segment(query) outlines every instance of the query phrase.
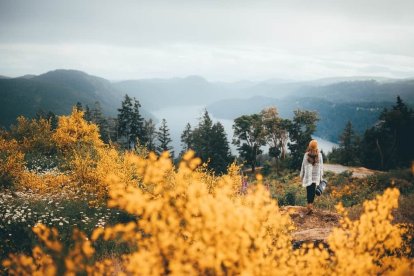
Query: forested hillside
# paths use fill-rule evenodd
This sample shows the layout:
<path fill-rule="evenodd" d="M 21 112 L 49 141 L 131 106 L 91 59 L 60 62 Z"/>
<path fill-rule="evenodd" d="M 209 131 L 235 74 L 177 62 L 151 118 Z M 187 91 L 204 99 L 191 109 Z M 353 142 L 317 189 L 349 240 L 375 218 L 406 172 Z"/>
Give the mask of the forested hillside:
<path fill-rule="evenodd" d="M 197 76 L 192 76 L 185 78 L 129 80 L 111 83 L 110 81 L 75 70 L 54 70 L 38 76 L 28 75 L 18 78 L 8 78 L 0 79 L 0 124 L 4 127 L 9 127 L 18 115 L 33 117 L 39 111 L 67 114 L 71 111 L 72 106 L 79 102 L 90 107 L 99 102 L 105 115 L 113 117 L 125 93 L 137 99 L 143 107 L 141 113 L 146 118 L 151 118 L 156 122 L 162 120 L 150 114 L 152 111 L 173 106 L 207 106 L 207 110 L 216 118 L 232 120 L 241 115 L 258 112 L 267 106 L 276 106 L 281 116 L 288 119 L 292 118 L 294 109 L 303 109 L 315 111 L 320 115 L 316 135 L 330 141 L 337 142 L 341 131 L 349 119 L 352 123 L 356 132 L 360 134 L 373 125 L 383 108 L 390 106 L 399 94 L 410 106 L 414 101 L 414 80 L 370 79 L 331 79 L 302 82 L 289 82 L 278 80 L 255 82 L 244 81 L 232 83 L 211 82 Z"/>
<path fill-rule="evenodd" d="M 0 125 L 7 127 L 14 123 L 17 116 L 22 115 L 28 117 L 35 117 L 36 113 L 40 111 L 47 112 L 51 111 L 56 114 L 69 114 L 73 106 L 80 102 L 91 107 L 97 102 L 101 104 L 104 114 L 114 116 L 122 98 L 123 94 L 114 89 L 109 81 L 98 77 L 92 76 L 80 71 L 72 70 L 56 70 L 37 76 L 2 79 L 0 79 Z M 149 112 L 143 111 L 145 116 L 149 116 Z"/>
<path fill-rule="evenodd" d="M 368 128 L 374 125 L 377 120 L 380 113 L 383 109 L 392 105 L 392 102 L 365 102 L 343 103 L 336 103 L 327 100 L 308 97 L 304 98 L 289 97 L 289 98 L 278 99 L 267 97 L 261 97 L 257 96 L 249 99 L 225 100 L 210 105 L 206 108 L 219 118 L 233 119 L 244 114 L 255 113 L 266 107 L 271 106 L 277 107 L 280 115 L 284 118 L 291 119 L 293 116 L 293 110 L 301 109 L 310 110 L 317 112 L 320 119 L 317 125 L 316 135 L 330 141 L 337 142 L 340 134 L 348 120 L 352 122 L 357 133 L 362 134 Z"/>

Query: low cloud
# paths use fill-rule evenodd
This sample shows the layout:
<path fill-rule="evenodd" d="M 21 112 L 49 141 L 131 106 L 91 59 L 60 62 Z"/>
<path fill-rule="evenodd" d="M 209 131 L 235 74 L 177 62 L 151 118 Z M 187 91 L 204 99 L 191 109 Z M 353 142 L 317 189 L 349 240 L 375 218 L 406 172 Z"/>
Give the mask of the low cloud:
<path fill-rule="evenodd" d="M 230 81 L 242 79 L 258 80 L 272 78 L 304 79 L 346 75 L 373 74 L 389 77 L 401 77 L 414 76 L 414 19 L 411 15 L 414 5 L 414 1 L 355 1 L 297 1 L 232 1 L 123 1 L 122 5 L 114 1 L 12 1 L 0 0 L 0 74 L 15 76 L 31 73 L 37 74 L 57 68 L 74 68 L 111 79 L 183 76 L 197 74 L 209 79 Z"/>

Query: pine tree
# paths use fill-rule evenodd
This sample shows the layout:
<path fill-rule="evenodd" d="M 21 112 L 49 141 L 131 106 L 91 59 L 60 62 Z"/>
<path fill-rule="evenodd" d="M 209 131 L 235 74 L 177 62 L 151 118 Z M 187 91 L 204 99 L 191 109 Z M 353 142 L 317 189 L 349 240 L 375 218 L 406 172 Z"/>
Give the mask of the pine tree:
<path fill-rule="evenodd" d="M 165 119 L 162 119 L 161 126 L 160 126 L 158 131 L 157 134 L 158 145 L 156 146 L 156 150 L 158 154 L 160 154 L 165 151 L 169 151 L 171 156 L 173 156 L 172 148 L 169 144 L 173 141 L 172 140 L 170 137 L 169 130 L 167 126 L 167 123 Z"/>
<path fill-rule="evenodd" d="M 84 118 L 87 122 L 91 122 L 92 120 L 92 113 L 88 105 L 86 105 L 85 108 Z"/>
<path fill-rule="evenodd" d="M 100 103 L 97 100 L 94 105 L 94 108 L 91 110 L 90 121 L 97 125 L 99 127 L 99 131 L 102 139 L 105 143 L 108 143 L 110 139 L 109 131 L 109 127 L 107 119 L 104 117 Z"/>
<path fill-rule="evenodd" d="M 110 139 L 110 141 L 118 141 L 117 121 L 117 118 L 109 117 L 107 118 L 108 130 L 108 135 Z"/>
<path fill-rule="evenodd" d="M 131 124 L 133 109 L 133 105 L 132 100 L 126 93 L 124 100 L 125 101 L 122 101 L 121 107 L 118 111 L 117 121 L 118 137 L 122 139 L 123 138 L 126 140 L 127 148 L 131 148 L 130 140 L 131 128 Z"/>
<path fill-rule="evenodd" d="M 180 154 L 181 155 L 182 155 L 186 152 L 191 149 L 193 149 L 193 132 L 189 123 L 188 122 L 182 134 L 181 135 L 181 142 L 182 150 Z"/>
<path fill-rule="evenodd" d="M 129 143 L 134 146 L 137 141 L 137 140 L 141 143 L 145 143 L 144 122 L 144 120 L 140 114 L 139 108 L 141 107 L 139 101 L 134 98 L 133 101 L 133 107 L 131 116 L 130 127 Z"/>
<path fill-rule="evenodd" d="M 211 136 L 211 146 L 212 150 L 211 155 L 211 159 L 209 167 L 219 174 L 226 172 L 227 168 L 232 161 L 232 158 L 229 145 L 224 127 L 219 121 L 212 126 L 211 133 L 210 138 Z"/>
<path fill-rule="evenodd" d="M 83 111 L 83 107 L 81 102 L 77 102 L 76 107 L 77 111 Z"/>
<path fill-rule="evenodd" d="M 35 118 L 38 120 L 42 119 L 46 119 L 46 120 L 50 121 L 51 126 L 51 130 L 55 130 L 57 128 L 58 124 L 58 115 L 57 117 L 55 113 L 51 112 L 53 111 L 46 112 L 43 110 L 38 110 L 36 113 Z"/>
<path fill-rule="evenodd" d="M 185 129 L 181 136 L 181 140 L 183 148 L 183 152 L 189 149 L 193 149 L 196 153 L 197 156 L 201 158 L 202 162 L 207 163 L 208 168 L 217 173 L 221 173 L 225 172 L 232 159 L 230 152 L 229 145 L 223 125 L 218 122 L 214 124 L 209 115 L 208 111 L 206 109 L 202 117 L 201 117 L 197 126 L 194 130 L 191 130 L 191 125 L 187 124 Z"/>
<path fill-rule="evenodd" d="M 140 108 L 141 106 L 138 100 L 134 98 L 130 98 L 126 93 L 124 100 L 120 109 L 118 109 L 118 137 L 126 142 L 128 148 L 133 148 L 137 142 L 143 144 L 147 143 L 145 142 L 146 136 L 144 126 L 144 120 L 140 113 Z"/>
<path fill-rule="evenodd" d="M 377 124 L 365 132 L 361 145 L 362 159 L 364 165 L 371 168 L 385 170 L 400 167 L 405 167 L 410 166 L 410 162 L 414 159 L 414 148 L 412 145 L 412 141 L 414 141 L 414 111 L 407 106 L 400 97 L 397 97 L 396 105 L 390 110 L 384 109 L 380 116 Z"/>
<path fill-rule="evenodd" d="M 151 119 L 144 121 L 144 128 L 145 138 L 143 142 L 144 142 L 146 146 L 149 151 L 154 151 L 155 153 L 156 148 L 155 143 L 156 133 L 155 124 L 154 124 L 152 119 Z"/>
<path fill-rule="evenodd" d="M 203 116 L 200 120 L 198 126 L 194 129 L 192 137 L 193 146 L 197 156 L 200 157 L 203 162 L 208 163 L 212 155 L 211 140 L 211 131 L 213 123 L 206 109 Z"/>
<path fill-rule="evenodd" d="M 357 158 L 357 143 L 356 145 L 357 140 L 356 136 L 352 127 L 352 125 L 351 121 L 348 121 L 342 134 L 340 137 L 339 146 L 339 153 L 340 155 L 339 159 L 341 164 L 348 165 L 354 165 L 358 163 Z"/>

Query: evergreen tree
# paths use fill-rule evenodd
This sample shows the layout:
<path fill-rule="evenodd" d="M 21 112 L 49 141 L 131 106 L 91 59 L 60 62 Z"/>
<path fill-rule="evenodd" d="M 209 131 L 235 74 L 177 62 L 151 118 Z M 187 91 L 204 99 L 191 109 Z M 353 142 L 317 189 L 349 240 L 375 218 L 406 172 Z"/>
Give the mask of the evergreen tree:
<path fill-rule="evenodd" d="M 118 123 L 117 118 L 109 117 L 107 119 L 108 128 L 108 132 L 109 140 L 112 141 L 118 141 L 118 137 L 117 124 Z"/>
<path fill-rule="evenodd" d="M 94 105 L 94 107 L 90 112 L 90 121 L 97 125 L 99 128 L 100 135 L 102 140 L 106 143 L 108 143 L 110 139 L 109 131 L 109 127 L 107 119 L 104 117 L 100 103 L 97 100 Z"/>
<path fill-rule="evenodd" d="M 118 129 L 118 137 L 121 138 L 125 138 L 127 142 L 127 148 L 130 148 L 129 139 L 131 131 L 131 126 L 130 126 L 132 118 L 133 109 L 133 105 L 132 100 L 126 93 L 124 100 L 122 102 L 121 107 L 118 111 L 118 118 L 117 116 L 118 123 L 117 125 Z"/>
<path fill-rule="evenodd" d="M 188 123 L 181 137 L 183 149 L 185 151 L 191 148 L 195 151 L 197 156 L 201 158 L 202 161 L 208 165 L 208 168 L 219 174 L 225 172 L 232 159 L 230 153 L 229 145 L 223 125 L 217 121 L 214 125 L 206 109 L 196 128 L 193 131 Z"/>
<path fill-rule="evenodd" d="M 216 173 L 220 174 L 226 172 L 227 168 L 232 161 L 232 158 L 229 145 L 224 127 L 219 121 L 212 126 L 210 138 L 211 138 L 211 149 L 212 149 L 210 162 L 209 164 L 209 168 L 213 169 Z"/>
<path fill-rule="evenodd" d="M 189 123 L 188 122 L 182 134 L 181 135 L 181 142 L 182 150 L 180 154 L 181 155 L 182 155 L 186 152 L 191 149 L 193 149 L 193 132 Z"/>
<path fill-rule="evenodd" d="M 379 118 L 379 122 L 373 127 L 369 129 L 365 132 L 361 147 L 363 164 L 368 167 L 376 169 L 386 170 L 399 167 L 406 167 L 410 166 L 410 162 L 414 159 L 414 148 L 412 145 L 412 141 L 414 141 L 414 111 L 405 104 L 400 97 L 397 97 L 396 105 L 390 110 L 384 109 Z"/>
<path fill-rule="evenodd" d="M 393 134 L 393 138 L 394 144 L 392 145 L 391 154 L 394 156 L 395 160 L 390 162 L 390 164 L 396 164 L 392 167 L 405 167 L 409 166 L 414 159 L 414 148 L 413 144 L 414 138 L 414 111 L 405 104 L 402 99 L 398 95 L 396 104 L 389 113 L 382 114 L 380 118 L 385 121 L 385 127 Z"/>
<path fill-rule="evenodd" d="M 58 124 L 58 115 L 57 117 L 55 113 L 51 112 L 53 111 L 46 112 L 43 110 L 38 110 L 36 113 L 35 117 L 37 120 L 41 119 L 45 119 L 50 121 L 51 126 L 51 130 L 55 130 L 57 128 Z"/>
<path fill-rule="evenodd" d="M 92 113 L 88 105 L 85 106 L 84 118 L 87 122 L 91 122 L 92 120 Z"/>
<path fill-rule="evenodd" d="M 83 107 L 81 102 L 77 102 L 76 107 L 77 111 L 83 111 Z"/>
<path fill-rule="evenodd" d="M 194 129 L 193 134 L 192 142 L 193 142 L 194 149 L 198 157 L 200 157 L 203 162 L 208 162 L 212 156 L 211 137 L 211 132 L 213 123 L 206 109 L 203 116 L 200 120 L 197 128 Z"/>
<path fill-rule="evenodd" d="M 130 120 L 130 128 L 129 143 L 134 146 L 138 139 L 141 143 L 145 143 L 144 122 L 144 120 L 140 114 L 139 108 L 141 107 L 139 101 L 134 98 L 133 101 L 133 108 Z"/>
<path fill-rule="evenodd" d="M 340 135 L 339 144 L 339 155 L 340 153 L 339 159 L 341 164 L 348 165 L 354 165 L 358 164 L 357 149 L 357 143 L 356 145 L 357 140 L 356 135 L 353 130 L 351 121 L 348 121 L 341 136 Z"/>
<path fill-rule="evenodd" d="M 312 140 L 312 135 L 316 129 L 316 122 L 318 121 L 318 117 L 316 112 L 309 111 L 295 110 L 294 113 L 294 117 L 292 122 L 290 125 L 289 133 L 290 141 L 288 144 L 291 154 L 291 159 L 290 166 L 295 169 L 300 168 L 304 154 L 310 141 Z"/>
<path fill-rule="evenodd" d="M 126 94 L 123 102 L 120 109 L 118 109 L 118 137 L 126 141 L 127 148 L 133 148 L 138 139 L 141 142 L 145 142 L 144 124 L 144 120 L 140 114 L 139 108 L 141 107 L 139 101 L 134 98 L 131 98 Z"/>
<path fill-rule="evenodd" d="M 156 149 L 155 143 L 156 133 L 155 124 L 154 124 L 152 119 L 151 119 L 144 121 L 144 128 L 145 138 L 143 142 L 144 142 L 146 146 L 149 151 L 154 151 L 155 153 Z"/>
<path fill-rule="evenodd" d="M 158 131 L 157 134 L 158 145 L 156 146 L 156 150 L 158 154 L 160 154 L 165 151 L 169 151 L 171 156 L 173 156 L 172 148 L 170 145 L 170 144 L 172 141 L 170 137 L 169 130 L 167 126 L 167 123 L 165 119 L 162 119 L 161 126 L 160 126 Z"/>

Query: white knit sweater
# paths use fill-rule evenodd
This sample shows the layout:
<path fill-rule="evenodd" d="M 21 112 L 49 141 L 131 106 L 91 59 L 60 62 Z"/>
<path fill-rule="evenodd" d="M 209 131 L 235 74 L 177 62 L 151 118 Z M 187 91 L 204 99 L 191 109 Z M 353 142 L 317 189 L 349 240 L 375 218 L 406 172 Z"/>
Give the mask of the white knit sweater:
<path fill-rule="evenodd" d="M 321 153 L 319 153 L 318 158 L 319 158 L 319 162 L 315 163 L 313 166 L 311 162 L 310 164 L 307 159 L 307 153 L 305 153 L 303 160 L 301 169 L 300 176 L 302 180 L 302 186 L 305 187 L 310 185 L 315 182 L 318 186 L 321 180 L 322 180 L 323 174 L 323 158 Z"/>

